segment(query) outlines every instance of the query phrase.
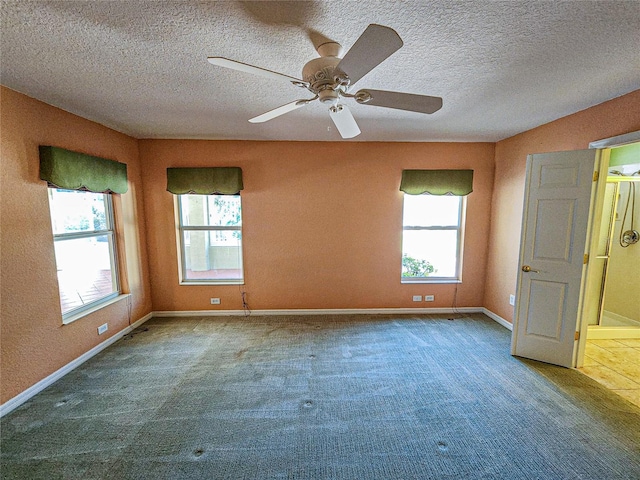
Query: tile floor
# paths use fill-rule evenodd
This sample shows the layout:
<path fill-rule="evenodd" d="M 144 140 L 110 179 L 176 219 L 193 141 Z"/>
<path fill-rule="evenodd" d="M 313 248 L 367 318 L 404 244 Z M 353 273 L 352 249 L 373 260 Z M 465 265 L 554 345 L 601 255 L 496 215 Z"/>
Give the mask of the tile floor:
<path fill-rule="evenodd" d="M 583 368 L 578 369 L 582 372 L 633 403 L 640 406 L 640 339 L 596 339 L 587 341 L 586 351 Z"/>

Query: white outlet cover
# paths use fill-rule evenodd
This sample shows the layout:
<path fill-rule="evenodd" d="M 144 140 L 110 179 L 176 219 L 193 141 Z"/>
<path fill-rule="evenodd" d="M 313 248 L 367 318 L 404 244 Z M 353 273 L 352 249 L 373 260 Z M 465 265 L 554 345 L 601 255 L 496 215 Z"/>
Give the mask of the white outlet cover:
<path fill-rule="evenodd" d="M 210 301 L 212 305 L 217 305 L 221 303 L 221 302 L 220 298 L 211 298 Z"/>
<path fill-rule="evenodd" d="M 434 295 L 426 295 L 425 294 L 424 299 L 425 302 L 429 302 L 434 301 Z"/>
<path fill-rule="evenodd" d="M 509 298 L 509 304 L 513 306 L 515 305 L 515 295 L 510 295 Z"/>
<path fill-rule="evenodd" d="M 412 298 L 414 302 L 418 302 L 422 301 L 422 296 L 420 295 L 414 295 Z"/>

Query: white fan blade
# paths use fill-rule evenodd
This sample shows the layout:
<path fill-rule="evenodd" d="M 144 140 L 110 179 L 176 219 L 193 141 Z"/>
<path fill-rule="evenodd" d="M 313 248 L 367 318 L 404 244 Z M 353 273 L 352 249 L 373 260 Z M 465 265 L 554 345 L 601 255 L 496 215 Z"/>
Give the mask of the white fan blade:
<path fill-rule="evenodd" d="M 359 104 L 376 106 L 411 111 L 421 113 L 431 114 L 442 108 L 443 103 L 442 98 L 430 96 L 389 91 L 365 89 L 358 91 L 355 95 L 355 99 Z"/>
<path fill-rule="evenodd" d="M 240 62 L 222 57 L 208 57 L 208 60 L 211 64 L 252 74 L 279 80 L 286 80 L 298 86 L 307 88 L 308 83 L 294 77 Z"/>
<path fill-rule="evenodd" d="M 354 84 L 396 51 L 403 46 L 403 42 L 395 30 L 381 25 L 370 24 L 345 55 L 335 69 L 346 74 L 350 81 L 350 85 Z"/>
<path fill-rule="evenodd" d="M 360 134 L 361 132 L 352 114 L 346 105 L 339 104 L 329 109 L 330 116 L 339 132 L 342 138 L 352 138 Z"/>
<path fill-rule="evenodd" d="M 249 122 L 254 123 L 262 123 L 294 110 L 302 107 L 308 104 L 312 100 L 296 100 L 296 101 L 283 105 L 265 113 L 258 116 L 250 119 Z"/>

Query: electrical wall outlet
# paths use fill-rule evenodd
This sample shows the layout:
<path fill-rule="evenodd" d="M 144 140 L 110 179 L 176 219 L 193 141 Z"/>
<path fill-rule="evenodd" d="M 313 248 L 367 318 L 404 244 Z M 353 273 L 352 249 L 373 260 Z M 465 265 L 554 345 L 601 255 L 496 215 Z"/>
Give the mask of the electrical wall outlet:
<path fill-rule="evenodd" d="M 510 295 L 509 298 L 509 304 L 513 306 L 515 305 L 515 295 Z"/>
<path fill-rule="evenodd" d="M 424 301 L 427 302 L 433 302 L 434 300 L 434 295 L 425 295 L 424 297 Z"/>
<path fill-rule="evenodd" d="M 422 300 L 422 296 L 420 295 L 414 295 L 412 298 L 413 301 L 416 302 L 421 302 Z"/>
<path fill-rule="evenodd" d="M 221 302 L 220 298 L 210 298 L 210 303 L 213 305 L 217 305 L 221 304 Z"/>
<path fill-rule="evenodd" d="M 101 335 L 107 331 L 108 329 L 108 324 L 106 323 L 98 327 L 98 334 Z"/>

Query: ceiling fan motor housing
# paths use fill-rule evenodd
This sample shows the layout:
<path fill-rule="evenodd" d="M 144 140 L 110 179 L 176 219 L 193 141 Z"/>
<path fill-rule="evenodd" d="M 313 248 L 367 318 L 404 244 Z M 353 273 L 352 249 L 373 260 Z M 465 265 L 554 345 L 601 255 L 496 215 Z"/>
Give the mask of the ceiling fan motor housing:
<path fill-rule="evenodd" d="M 340 84 L 336 82 L 334 72 L 341 59 L 335 56 L 324 56 L 310 61 L 303 67 L 302 77 L 309 85 L 309 90 L 318 95 L 321 102 L 335 104 L 339 97 L 338 88 Z"/>

